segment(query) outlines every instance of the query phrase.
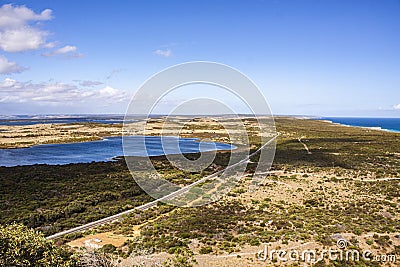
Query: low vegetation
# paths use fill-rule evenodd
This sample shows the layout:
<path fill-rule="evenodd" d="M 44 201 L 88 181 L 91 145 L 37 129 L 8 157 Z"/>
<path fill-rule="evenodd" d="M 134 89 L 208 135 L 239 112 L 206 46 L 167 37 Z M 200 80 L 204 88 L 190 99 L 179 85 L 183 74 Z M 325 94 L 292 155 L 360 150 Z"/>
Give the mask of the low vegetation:
<path fill-rule="evenodd" d="M 325 122 L 278 117 L 276 121 L 277 130 L 281 135 L 278 140 L 275 160 L 270 173 L 255 193 L 248 192 L 250 177 L 244 177 L 233 190 L 219 201 L 208 205 L 194 208 L 178 208 L 162 204 L 149 210 L 134 212 L 118 222 L 101 226 L 82 235 L 89 235 L 95 232 L 112 232 L 129 238 L 121 247 L 104 244 L 102 252 L 121 259 L 143 255 L 166 252 L 171 257 L 163 263 L 168 266 L 191 266 L 196 264 L 196 256 L 211 256 L 240 252 L 245 246 L 257 247 L 266 242 L 278 247 L 311 242 L 320 248 L 335 247 L 335 235 L 345 235 L 351 245 L 360 250 L 369 248 L 376 253 L 399 254 L 400 240 L 399 201 L 400 197 L 399 180 L 389 179 L 400 177 L 400 139 L 398 134 L 366 129 L 339 126 Z M 2 214 L 0 221 L 3 225 L 18 222 L 47 235 L 135 207 L 152 200 L 135 183 L 123 160 L 110 162 L 56 166 L 39 165 L 22 167 L 0 168 L 0 209 Z M 182 171 L 168 163 L 165 157 L 156 157 L 152 159 L 154 165 L 168 180 L 183 186 L 223 168 L 228 164 L 230 152 L 219 152 L 212 165 L 198 174 Z M 369 262 L 350 263 L 321 261 L 314 266 L 376 266 L 380 264 Z M 196 125 L 191 125 L 192 137 L 208 137 L 221 142 L 225 136 L 209 135 L 204 132 L 196 136 Z M 253 150 L 259 146 L 259 139 L 254 133 L 252 140 Z M 250 176 L 256 163 L 250 163 L 246 173 Z M 186 158 L 195 159 L 200 155 L 190 153 Z M 255 122 L 251 118 L 246 121 L 249 127 Z M 71 236 L 67 239 L 73 239 L 79 236 Z M 249 265 L 251 260 L 243 259 Z M 251 162 L 258 162 L 256 157 Z"/>

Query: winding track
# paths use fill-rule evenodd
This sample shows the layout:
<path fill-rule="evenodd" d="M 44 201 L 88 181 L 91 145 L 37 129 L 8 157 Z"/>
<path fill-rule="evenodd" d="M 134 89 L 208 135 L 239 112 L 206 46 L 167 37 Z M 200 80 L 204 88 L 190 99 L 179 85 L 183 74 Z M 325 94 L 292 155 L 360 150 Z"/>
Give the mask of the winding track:
<path fill-rule="evenodd" d="M 188 191 L 193 187 L 210 179 L 216 177 L 221 174 L 225 171 L 239 165 L 249 161 L 251 157 L 255 155 L 277 138 L 281 134 L 278 133 L 256 151 L 249 155 L 244 159 L 230 166 L 225 169 L 203 178 L 189 185 L 169 194 L 165 196 L 145 204 L 134 208 L 99 220 L 89 223 L 67 230 L 45 237 L 49 240 L 56 239 L 64 235 L 69 234 L 80 232 L 97 226 L 112 222 L 118 220 L 122 216 L 133 212 L 137 210 L 145 210 L 153 207 L 157 205 L 159 201 L 170 200 L 177 196 L 182 194 Z"/>

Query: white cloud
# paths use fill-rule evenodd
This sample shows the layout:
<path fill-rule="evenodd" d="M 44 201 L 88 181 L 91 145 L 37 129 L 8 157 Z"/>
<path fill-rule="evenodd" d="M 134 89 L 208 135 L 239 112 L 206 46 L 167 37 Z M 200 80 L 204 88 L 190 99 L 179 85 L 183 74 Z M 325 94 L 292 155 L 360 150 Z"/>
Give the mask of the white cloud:
<path fill-rule="evenodd" d="M 3 80 L 0 84 L 0 89 L 5 89 L 1 91 L 4 91 L 6 89 L 17 89 L 21 88 L 17 85 L 19 83 L 15 80 L 10 78 L 7 78 Z"/>
<path fill-rule="evenodd" d="M 0 48 L 7 52 L 20 52 L 30 50 L 35 50 L 40 48 L 46 44 L 46 37 L 49 33 L 27 26 L 16 29 L 0 31 Z"/>
<path fill-rule="evenodd" d="M 100 97 L 104 97 L 108 98 L 119 97 L 120 93 L 120 90 L 113 88 L 109 86 L 107 86 L 104 88 L 99 90 L 99 95 Z"/>
<path fill-rule="evenodd" d="M 40 14 L 37 14 L 30 9 L 25 6 L 17 6 L 15 7 L 11 4 L 4 4 L 0 9 L 0 28 L 14 28 L 19 27 L 24 25 L 30 21 L 43 21 L 52 19 L 52 10 L 48 9 L 43 10 Z"/>
<path fill-rule="evenodd" d="M 52 20 L 52 10 L 46 9 L 39 13 L 36 13 L 25 6 L 15 6 L 11 4 L 6 4 L 0 7 L 0 49 L 6 52 L 20 52 L 41 49 L 41 48 L 48 49 L 55 48 L 58 42 L 49 42 L 46 38 L 51 34 L 47 31 L 42 29 L 39 22 Z M 59 48 L 52 52 L 44 53 L 44 55 L 52 56 L 62 54 L 68 54 L 69 57 L 80 57 L 83 55 L 76 52 L 77 48 L 75 46 L 67 45 L 66 46 Z"/>
<path fill-rule="evenodd" d="M 59 42 L 48 42 L 50 43 L 46 43 L 44 46 L 44 48 L 50 48 L 48 49 L 56 47 L 58 43 Z"/>
<path fill-rule="evenodd" d="M 44 21 L 52 19 L 51 10 L 47 9 L 37 14 L 30 9 L 24 6 L 14 6 L 10 4 L 4 4 L 0 9 L 0 48 L 7 52 L 18 52 L 38 49 L 47 45 L 46 38 L 49 33 L 32 24 L 32 22 Z"/>
<path fill-rule="evenodd" d="M 398 105 L 394 105 L 393 108 L 396 110 L 400 110 L 400 104 L 396 104 Z"/>
<path fill-rule="evenodd" d="M 58 54 L 63 54 L 67 53 L 74 52 L 77 50 L 76 46 L 67 45 L 63 47 L 56 50 L 55 53 Z"/>
<path fill-rule="evenodd" d="M 75 52 L 77 51 L 77 47 L 76 46 L 66 45 L 66 46 L 59 48 L 51 52 L 48 52 L 41 54 L 46 57 L 50 57 L 58 55 L 64 55 L 70 57 L 79 57 L 83 56 L 82 54 Z"/>
<path fill-rule="evenodd" d="M 60 83 L 42 83 L 20 82 L 9 78 L 7 78 L 0 83 L 0 102 L 15 103 L 65 103 L 73 104 L 80 103 L 97 103 L 101 105 L 110 105 L 130 100 L 130 96 L 126 91 L 113 88 L 109 86 L 96 90 L 86 88 L 82 88 L 72 84 Z"/>
<path fill-rule="evenodd" d="M 18 65 L 17 63 L 8 61 L 7 58 L 1 55 L 0 56 L 0 74 L 5 74 L 18 73 L 23 71 L 27 69 L 26 68 Z"/>
<path fill-rule="evenodd" d="M 154 54 L 165 57 L 171 57 L 172 55 L 172 51 L 169 49 L 164 50 L 160 49 L 158 49 L 154 51 Z"/>
<path fill-rule="evenodd" d="M 80 85 L 84 87 L 91 87 L 99 85 L 101 85 L 104 83 L 99 81 L 83 80 L 84 81 L 80 80 L 75 80 L 75 82 L 79 82 L 79 86 Z"/>

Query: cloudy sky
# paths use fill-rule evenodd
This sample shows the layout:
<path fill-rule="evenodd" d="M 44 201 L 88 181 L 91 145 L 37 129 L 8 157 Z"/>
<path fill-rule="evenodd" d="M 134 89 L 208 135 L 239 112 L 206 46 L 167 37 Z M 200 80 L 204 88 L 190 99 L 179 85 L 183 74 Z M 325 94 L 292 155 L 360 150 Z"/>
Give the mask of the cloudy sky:
<path fill-rule="evenodd" d="M 310 0 L 300 1 L 235 1 L 231 0 L 207 1 L 88 1 L 66 0 L 52 1 L 42 0 L 38 1 L 0 1 L 0 115 L 10 114 L 105 113 L 124 113 L 131 97 L 143 82 L 154 74 L 169 66 L 189 61 L 210 61 L 224 63 L 241 71 L 251 78 L 261 89 L 268 101 L 274 114 L 290 114 L 339 116 L 373 116 L 400 117 L 400 1 L 393 0 L 325 1 Z M 173 105 L 177 97 L 190 97 L 190 90 L 202 91 L 202 87 L 188 87 L 188 91 L 165 99 L 164 105 Z M 204 94 L 213 94 L 212 88 L 204 88 Z"/>

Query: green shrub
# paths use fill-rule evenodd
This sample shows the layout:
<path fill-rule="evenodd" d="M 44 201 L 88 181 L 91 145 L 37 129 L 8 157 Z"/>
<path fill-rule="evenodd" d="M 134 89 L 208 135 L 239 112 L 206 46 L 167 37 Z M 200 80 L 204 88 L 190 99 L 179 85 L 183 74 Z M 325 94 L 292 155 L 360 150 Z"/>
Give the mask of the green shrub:
<path fill-rule="evenodd" d="M 77 266 L 76 261 L 71 259 L 71 254 L 65 250 L 56 246 L 52 241 L 46 240 L 44 236 L 36 231 L 20 224 L 10 224 L 12 225 L 0 226 L 0 266 L 17 266 L 52 267 L 57 266 L 64 267 Z"/>
<path fill-rule="evenodd" d="M 100 249 L 103 251 L 105 252 L 103 253 L 114 253 L 112 252 L 116 251 L 116 247 L 114 245 L 110 244 L 106 244 Z"/>
<path fill-rule="evenodd" d="M 211 246 L 205 246 L 207 247 L 202 247 L 199 251 L 200 254 L 208 254 L 213 252 L 213 250 Z"/>

